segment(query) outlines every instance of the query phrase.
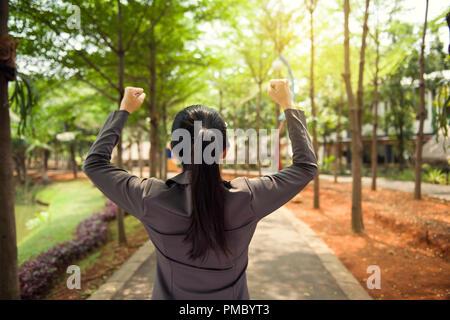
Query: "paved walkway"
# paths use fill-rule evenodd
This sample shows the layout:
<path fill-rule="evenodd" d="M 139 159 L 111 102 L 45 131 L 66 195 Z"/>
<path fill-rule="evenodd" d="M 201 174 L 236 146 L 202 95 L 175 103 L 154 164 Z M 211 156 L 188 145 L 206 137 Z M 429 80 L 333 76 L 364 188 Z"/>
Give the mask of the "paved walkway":
<path fill-rule="evenodd" d="M 258 225 L 250 246 L 247 275 L 250 299 L 370 299 L 370 297 L 357 281 L 340 262 L 331 251 L 314 233 L 308 226 L 293 216 L 289 210 L 283 207 L 260 221 Z M 150 299 L 155 275 L 155 249 L 149 241 L 142 247 L 96 292 L 89 298 L 102 300 L 117 299 Z"/>
<path fill-rule="evenodd" d="M 392 180 L 386 179 L 382 177 L 377 177 L 377 186 L 386 189 L 397 190 L 407 192 L 414 193 L 414 187 L 415 183 L 411 181 L 404 181 Z M 421 188 L 422 194 L 450 201 L 450 185 L 440 185 L 428 183 L 422 183 Z M 338 176 L 338 183 L 352 183 L 352 176 Z M 330 181 L 334 181 L 334 176 L 332 175 L 320 174 L 320 179 Z M 372 177 L 362 177 L 362 184 L 371 186 L 372 181 Z"/>
<path fill-rule="evenodd" d="M 386 189 L 396 190 L 406 192 L 414 193 L 414 181 L 404 181 L 392 180 L 381 177 L 377 177 L 377 186 Z M 422 194 L 450 201 L 450 185 L 440 185 L 422 182 L 421 188 Z M 352 176 L 338 176 L 338 183 L 352 183 Z M 334 181 L 334 176 L 332 175 L 320 173 L 320 179 L 330 181 Z M 371 177 L 362 177 L 362 184 L 370 186 L 372 182 Z M 234 170 L 230 169 L 227 169 L 222 171 L 230 174 L 234 174 Z M 246 175 L 248 171 L 238 171 L 238 175 Z M 259 175 L 258 171 L 250 171 L 249 173 L 253 175 Z M 271 173 L 268 171 L 263 171 L 262 174 Z"/>

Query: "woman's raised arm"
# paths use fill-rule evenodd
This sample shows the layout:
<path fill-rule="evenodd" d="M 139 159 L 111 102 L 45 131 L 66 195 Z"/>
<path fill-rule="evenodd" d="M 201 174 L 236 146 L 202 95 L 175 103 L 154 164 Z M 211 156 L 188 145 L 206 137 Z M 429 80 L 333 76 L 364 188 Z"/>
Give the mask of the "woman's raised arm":
<path fill-rule="evenodd" d="M 317 161 L 308 131 L 304 111 L 300 109 L 296 108 L 292 100 L 287 80 L 283 79 L 279 80 L 271 80 L 268 89 L 268 94 L 274 101 L 282 106 L 285 112 L 289 137 L 292 143 L 293 155 L 293 164 L 274 174 L 256 178 L 246 179 L 252 196 L 251 206 L 257 219 L 260 219 L 282 206 L 291 199 L 298 193 L 314 178 L 318 171 Z"/>
<path fill-rule="evenodd" d="M 83 171 L 98 189 L 107 197 L 127 212 L 135 216 L 140 219 L 144 214 L 144 209 L 143 200 L 149 192 L 153 179 L 146 178 L 142 179 L 127 172 L 126 170 L 116 167 L 110 163 L 112 152 L 120 137 L 123 128 L 130 114 L 140 106 L 145 98 L 145 94 L 141 88 L 126 88 L 120 110 L 112 111 L 109 115 L 98 135 L 96 140 L 91 147 L 83 164 Z"/>

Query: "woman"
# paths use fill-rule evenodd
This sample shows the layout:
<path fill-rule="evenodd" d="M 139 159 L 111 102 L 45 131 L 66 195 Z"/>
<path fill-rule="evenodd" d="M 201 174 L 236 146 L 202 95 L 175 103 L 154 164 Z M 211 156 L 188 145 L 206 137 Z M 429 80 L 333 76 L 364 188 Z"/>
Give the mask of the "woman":
<path fill-rule="evenodd" d="M 287 79 L 270 80 L 268 91 L 269 96 L 284 109 L 293 150 L 293 164 L 274 174 L 256 178 L 239 177 L 228 182 L 221 178 L 217 161 L 208 162 L 200 157 L 200 162 L 193 160 L 195 140 L 199 138 L 213 138 L 200 144 L 202 153 L 211 144 L 226 144 L 226 124 L 216 111 L 202 106 L 191 106 L 178 113 L 173 123 L 171 145 L 174 152 L 181 140 L 173 134 L 179 129 L 187 131 L 191 136 L 191 156 L 178 152 L 177 157 L 183 161 L 183 172 L 164 182 L 155 178 L 139 178 L 122 169 L 117 168 L 110 163 L 112 151 L 130 114 L 140 107 L 146 95 L 141 88 L 126 88 L 120 109 L 111 112 L 89 152 L 83 165 L 83 170 L 93 183 L 110 199 L 126 211 L 139 219 L 145 227 L 156 249 L 157 267 L 152 299 L 249 299 L 246 277 L 248 258 L 248 248 L 258 221 L 283 205 L 301 191 L 316 175 L 318 168 L 307 127 L 304 111 L 294 106 Z M 195 132 L 194 121 L 201 121 L 201 129 Z M 215 159 L 226 154 L 217 152 Z M 213 136 L 214 131 L 222 134 Z"/>

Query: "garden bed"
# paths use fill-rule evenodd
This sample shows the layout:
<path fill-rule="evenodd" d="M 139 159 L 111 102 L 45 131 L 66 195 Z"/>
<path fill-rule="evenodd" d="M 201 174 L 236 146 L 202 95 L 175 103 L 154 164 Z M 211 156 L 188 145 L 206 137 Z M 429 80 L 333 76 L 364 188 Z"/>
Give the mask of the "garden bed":
<path fill-rule="evenodd" d="M 66 282 L 68 274 L 63 274 L 56 279 L 54 285 L 50 291 L 46 294 L 45 299 L 50 300 L 81 300 L 86 299 L 93 293 L 143 245 L 148 239 L 148 235 L 141 222 L 132 216 L 125 216 L 125 224 L 127 239 L 127 246 L 122 246 L 118 244 L 117 227 L 117 220 L 109 221 L 109 231 L 107 240 L 105 244 L 99 248 L 95 249 L 88 255 L 80 259 L 76 260 L 73 264 L 80 266 L 81 272 L 81 289 L 76 289 L 68 290 Z"/>

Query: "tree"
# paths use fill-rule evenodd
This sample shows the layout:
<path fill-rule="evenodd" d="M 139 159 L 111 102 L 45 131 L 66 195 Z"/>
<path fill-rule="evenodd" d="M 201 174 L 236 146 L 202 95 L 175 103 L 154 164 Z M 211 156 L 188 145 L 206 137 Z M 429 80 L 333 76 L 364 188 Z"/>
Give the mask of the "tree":
<path fill-rule="evenodd" d="M 271 2 L 269 1 L 262 4 L 262 9 L 264 13 L 264 17 L 261 21 L 265 31 L 273 42 L 274 52 L 278 59 L 274 61 L 273 65 L 274 77 L 279 78 L 284 77 L 282 70 L 283 62 L 279 59 L 285 48 L 291 43 L 298 39 L 294 32 L 295 25 L 300 21 L 302 15 L 299 12 L 299 8 L 291 8 L 290 10 L 285 7 L 282 1 L 278 2 Z M 283 134 L 284 122 L 280 125 L 280 106 L 276 103 L 274 103 L 275 113 L 275 127 L 279 129 L 277 150 L 280 150 L 280 138 Z M 281 168 L 281 157 L 279 160 L 279 168 Z M 278 151 L 279 156 L 281 156 Z"/>
<path fill-rule="evenodd" d="M 421 48 L 420 59 L 420 99 L 419 122 L 419 126 L 417 136 L 417 141 L 415 163 L 415 181 L 414 198 L 420 200 L 421 198 L 421 181 L 422 159 L 423 139 L 424 135 L 423 131 L 425 114 L 425 88 L 424 75 L 425 63 L 424 59 L 425 39 L 427 27 L 428 4 L 428 0 L 426 0 L 425 19 L 423 28 Z"/>
<path fill-rule="evenodd" d="M 379 66 L 380 52 L 379 29 L 377 24 L 374 39 L 376 48 L 375 71 L 375 75 L 373 80 L 374 88 L 374 95 L 373 118 L 372 136 L 371 153 L 371 164 L 372 180 L 371 189 L 375 191 L 376 189 L 377 167 L 377 159 L 378 161 L 377 152 L 377 139 L 378 117 L 378 105 L 379 101 L 378 84 Z"/>
<path fill-rule="evenodd" d="M 312 114 L 313 119 L 312 123 L 313 139 L 313 145 L 315 154 L 318 160 L 318 139 L 317 132 L 316 109 L 315 103 L 314 80 L 314 12 L 317 5 L 317 0 L 309 0 L 307 4 L 307 8 L 310 14 L 310 31 L 311 51 L 310 74 L 310 98 Z M 314 208 L 316 209 L 320 208 L 320 202 L 319 177 L 318 173 L 314 178 Z"/>
<path fill-rule="evenodd" d="M 386 102 L 389 102 L 389 108 L 385 114 L 384 121 L 388 128 L 388 132 L 391 133 L 391 128 L 394 132 L 395 138 L 395 148 L 399 164 L 400 171 L 404 169 L 406 164 L 406 160 L 404 155 L 407 148 L 408 143 L 411 139 L 413 134 L 412 129 L 414 117 L 413 108 L 415 97 L 415 92 L 412 81 L 409 86 L 401 80 L 406 78 L 405 77 L 408 71 L 413 66 L 409 61 L 407 64 L 399 67 L 388 75 L 385 80 L 381 92 Z"/>
<path fill-rule="evenodd" d="M 235 26 L 237 37 L 235 40 L 235 45 L 241 54 L 250 73 L 250 77 L 254 83 L 256 83 L 258 90 L 256 102 L 257 107 L 256 112 L 257 163 L 259 174 L 261 176 L 260 147 L 260 138 L 259 131 L 261 127 L 262 95 L 262 86 L 264 82 L 268 80 L 268 76 L 274 59 L 274 52 L 267 44 L 267 36 L 265 32 L 261 31 L 262 27 L 262 23 L 261 18 L 254 21 L 248 20 L 248 25 L 246 26 L 241 25 Z M 244 35 L 243 31 L 247 26 L 247 30 L 252 32 L 251 36 Z"/>
<path fill-rule="evenodd" d="M 351 127 L 352 139 L 351 147 L 352 151 L 352 216 L 351 223 L 353 232 L 360 233 L 364 231 L 363 217 L 362 212 L 362 150 L 362 136 L 361 132 L 362 126 L 363 96 L 363 80 L 365 56 L 366 40 L 368 29 L 368 20 L 370 0 L 366 0 L 364 18 L 362 39 L 360 51 L 360 58 L 358 84 L 357 97 L 357 104 L 355 107 L 355 100 L 351 84 L 349 34 L 349 19 L 350 7 L 349 0 L 344 0 L 344 14 L 345 18 L 344 27 L 344 72 L 343 76 L 346 88 L 349 107 Z"/>
<path fill-rule="evenodd" d="M 15 74 L 15 43 L 8 35 L 8 0 L 0 0 L 0 45 L 8 55 L 0 57 L 0 63 L 2 67 L 0 74 L 0 162 L 0 271 L 0 299 L 20 299 L 18 275 L 16 233 L 14 202 L 14 187 L 13 174 L 12 149 L 8 95 L 8 82 L 12 80 L 11 74 L 6 73 L 7 68 Z"/>
<path fill-rule="evenodd" d="M 401 64 L 401 62 L 408 53 L 411 44 L 415 41 L 415 37 L 410 28 L 409 24 L 400 22 L 393 19 L 395 13 L 399 12 L 402 8 L 399 4 L 399 0 L 391 1 L 387 1 L 375 0 L 375 7 L 376 19 L 373 26 L 373 32 L 368 33 L 373 40 L 375 48 L 371 52 L 375 51 L 373 78 L 373 106 L 371 156 L 371 164 L 372 180 L 371 189 L 376 191 L 377 175 L 377 132 L 379 124 L 378 120 L 378 109 L 380 94 L 380 79 L 391 78 L 391 75 L 396 73 Z M 380 41 L 380 37 L 385 32 L 392 40 L 393 44 L 387 47 L 381 48 Z M 387 19 L 381 20 L 379 14 L 381 7 L 388 11 Z M 395 91 L 388 87 L 386 91 Z M 382 57 L 384 64 L 379 64 Z M 390 95 L 385 98 L 392 98 Z M 371 68 L 368 69 L 370 74 Z"/>
<path fill-rule="evenodd" d="M 343 105 L 344 103 L 342 95 L 338 104 L 338 111 L 336 129 L 335 153 L 334 172 L 334 182 L 338 182 L 338 174 L 340 170 L 341 166 L 341 144 L 340 140 L 341 132 L 341 125 L 342 111 Z"/>
<path fill-rule="evenodd" d="M 50 3 L 46 5 L 25 1 L 14 3 L 14 8 L 18 18 L 26 22 L 30 18 L 37 27 L 27 29 L 29 38 L 38 38 L 30 46 L 30 55 L 43 55 L 57 66 L 60 73 L 69 78 L 76 78 L 96 90 L 110 100 L 117 104 L 117 108 L 119 108 L 124 89 L 125 73 L 125 56 L 139 37 L 144 36 L 141 27 L 141 23 L 146 15 L 149 6 L 144 3 L 133 1 L 127 2 L 125 6 L 121 1 L 117 0 L 115 7 L 101 0 L 85 1 L 74 0 L 73 3 L 77 5 L 82 16 L 87 19 L 80 30 L 74 31 L 67 23 L 66 8 L 58 3 Z M 124 213 L 120 207 L 118 213 L 118 240 L 120 244 L 127 244 L 123 219 Z M 122 168 L 122 140 L 120 137 L 117 147 L 117 166 Z M 78 36 L 78 42 L 70 41 L 72 36 Z"/>

